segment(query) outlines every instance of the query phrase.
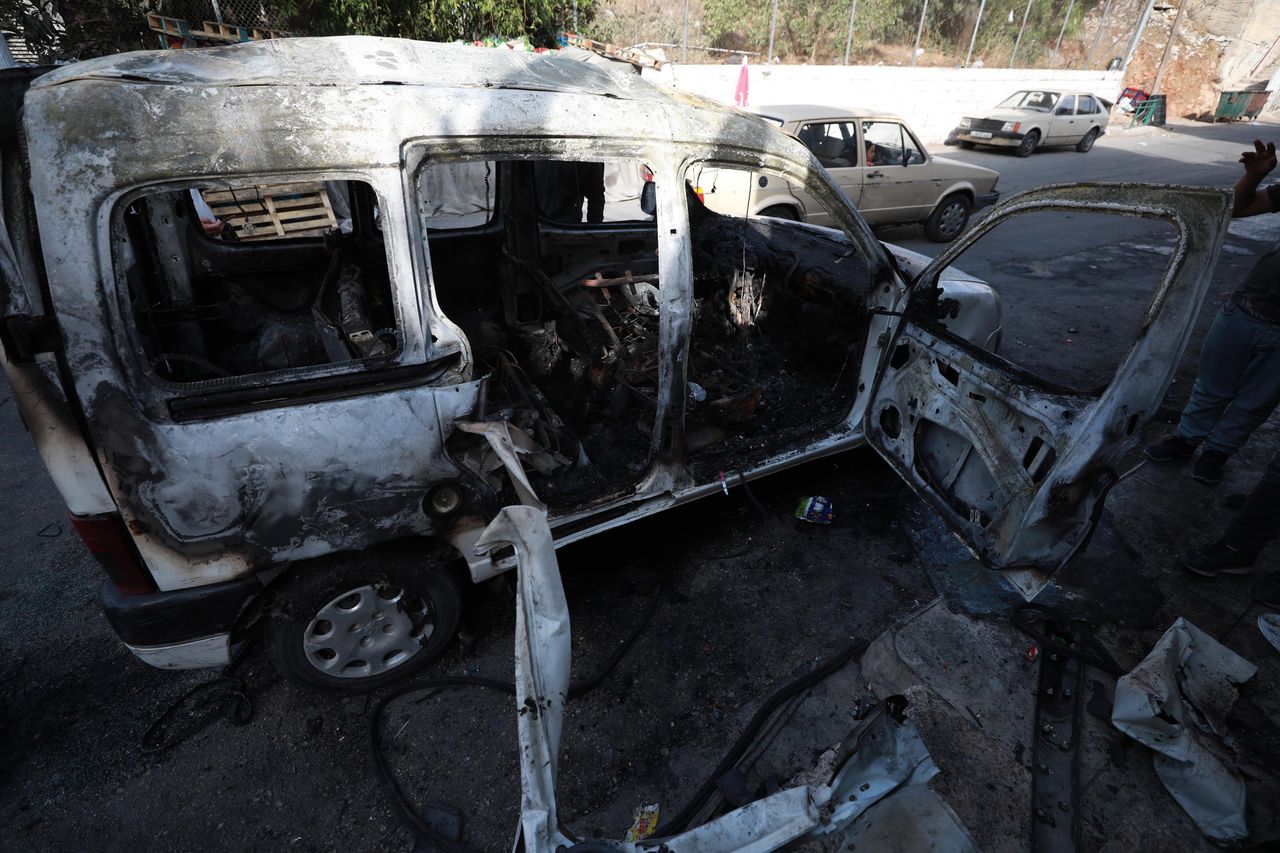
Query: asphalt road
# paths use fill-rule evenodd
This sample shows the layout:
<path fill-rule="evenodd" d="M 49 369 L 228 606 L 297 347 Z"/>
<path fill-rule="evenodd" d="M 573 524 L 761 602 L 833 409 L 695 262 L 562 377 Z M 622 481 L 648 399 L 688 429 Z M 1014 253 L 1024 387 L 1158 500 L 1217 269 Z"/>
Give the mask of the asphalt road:
<path fill-rule="evenodd" d="M 0 845 L 9 850 L 150 849 L 271 850 L 407 850 L 411 845 L 375 787 L 364 748 L 366 700 L 316 693 L 276 680 L 261 657 L 250 658 L 245 671 L 256 704 L 253 720 L 239 729 L 220 721 L 168 752 L 145 752 L 139 738 L 162 709 L 210 674 L 162 672 L 139 664 L 115 639 L 93 601 L 100 574 L 65 521 L 65 514 L 4 389 L 0 394 L 0 476 L 0 684 Z M 737 493 L 568 549 L 561 556 L 574 622 L 575 678 L 606 656 L 658 588 L 662 599 L 653 623 L 605 687 L 569 709 L 560 790 L 566 818 L 584 833 L 621 833 L 634 806 L 658 800 L 668 809 L 683 802 L 766 692 L 857 636 L 871 638 L 932 592 L 904 531 L 898 509 L 913 502 L 872 453 L 863 452 L 803 467 L 759 486 L 764 519 Z M 467 837 L 484 850 L 508 844 L 518 802 L 514 727 L 506 698 L 438 693 L 394 710 L 388 749 L 415 799 L 437 798 L 466 811 Z M 1083 269 L 1059 262 L 1039 277 L 1005 276 L 1006 353 L 1034 364 L 1068 363 L 1096 376 L 1127 332 L 1116 318 L 1144 304 L 1149 295 L 1115 287 L 1113 266 L 1133 263 L 1107 227 L 1076 223 L 1031 236 L 1048 242 L 1071 237 Z M 951 156 L 998 168 L 1005 194 L 1045 183 L 1104 180 L 1161 181 L 1227 186 L 1235 179 L 1237 154 L 1255 132 L 1280 137 L 1280 127 L 1200 126 L 1175 132 L 1106 136 L 1090 154 L 1048 150 L 1023 161 L 1001 153 L 946 151 Z M 453 644 L 433 672 L 511 677 L 512 601 L 499 592 L 483 600 L 469 642 Z M 858 682 L 850 675 L 837 699 L 802 714 L 791 752 L 776 759 L 777 773 L 807 762 L 846 731 Z M 1243 224 L 1233 230 L 1202 325 L 1276 226 Z M 783 522 L 798 497 L 818 492 L 835 498 L 839 522 L 832 529 L 800 531 Z M 930 254 L 939 249 L 908 227 L 882 231 L 881 237 Z M 1185 392 L 1196 348 L 1193 341 L 1173 397 Z M 1015 270 L 1017 259 L 992 255 L 992 269 Z"/>
<path fill-rule="evenodd" d="M 1119 216 L 1071 213 L 1031 214 L 998 226 L 956 261 L 956 266 L 992 284 L 1001 295 L 1007 325 L 1001 354 L 1038 374 L 1071 387 L 1091 389 L 1105 385 L 1133 339 L 1172 249 L 1172 230 L 1161 224 Z M 1165 130 L 1117 128 L 1085 155 L 1068 148 L 1044 149 L 1024 159 L 1005 151 L 935 147 L 931 153 L 997 170 L 1001 175 L 997 187 L 1004 198 L 1041 185 L 1087 182 L 1149 183 L 1230 188 L 1240 173 L 1239 156 L 1257 136 L 1280 141 L 1280 125 L 1186 124 Z M 1196 359 L 1199 339 L 1221 302 L 1251 266 L 1259 251 L 1280 238 L 1280 217 L 1261 217 L 1232 222 L 1190 353 Z M 881 240 L 935 257 L 944 246 L 925 240 L 918 225 L 878 229 Z M 1119 198 L 1123 190 L 1107 190 L 1107 198 Z M 975 213 L 970 227 L 988 212 Z"/>

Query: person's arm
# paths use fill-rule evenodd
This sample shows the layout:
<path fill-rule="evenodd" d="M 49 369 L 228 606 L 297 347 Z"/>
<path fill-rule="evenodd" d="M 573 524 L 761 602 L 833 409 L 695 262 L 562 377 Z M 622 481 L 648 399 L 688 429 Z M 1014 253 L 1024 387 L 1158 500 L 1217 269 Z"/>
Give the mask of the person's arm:
<path fill-rule="evenodd" d="M 1244 172 L 1234 185 L 1235 196 L 1232 214 L 1234 218 L 1242 218 L 1275 211 L 1277 207 L 1273 200 L 1271 191 L 1258 193 L 1257 189 L 1261 181 L 1277 166 L 1277 156 L 1274 142 L 1264 146 L 1261 140 L 1254 140 L 1254 151 L 1243 152 L 1240 161 L 1244 166 Z"/>

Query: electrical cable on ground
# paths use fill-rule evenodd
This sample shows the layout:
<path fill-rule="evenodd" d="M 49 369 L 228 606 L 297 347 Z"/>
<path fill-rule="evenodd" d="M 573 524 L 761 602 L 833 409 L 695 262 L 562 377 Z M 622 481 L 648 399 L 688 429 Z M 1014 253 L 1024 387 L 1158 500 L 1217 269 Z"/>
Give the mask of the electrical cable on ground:
<path fill-rule="evenodd" d="M 417 840 L 449 853 L 476 853 L 470 845 L 453 839 L 434 828 L 420 815 L 395 778 L 381 750 L 382 716 L 390 702 L 409 693 L 447 687 L 477 687 L 515 696 L 514 684 L 489 678 L 466 676 L 447 676 L 422 680 L 395 688 L 379 700 L 368 716 L 368 742 L 375 775 L 394 811 Z M 658 837 L 673 834 L 686 828 L 716 792 L 718 779 L 738 765 L 762 729 L 779 709 L 789 701 L 809 690 L 844 666 L 868 647 L 866 640 L 858 640 L 814 669 L 784 685 L 767 698 L 753 716 L 733 746 L 683 809 L 654 833 Z M 569 699 L 577 698 L 597 688 L 622 659 L 646 626 L 656 607 L 661 591 L 659 587 L 637 626 L 590 678 L 570 684 Z"/>
<path fill-rule="evenodd" d="M 246 642 L 231 661 L 216 678 L 197 685 L 180 696 L 155 720 L 142 736 L 141 745 L 145 751 L 156 752 L 168 749 L 186 740 L 220 718 L 226 718 L 236 727 L 247 725 L 253 715 L 253 705 L 245 680 L 234 673 L 257 645 L 256 639 Z M 186 724 L 177 728 L 171 728 L 171 721 L 198 696 L 202 699 L 203 711 L 188 714 Z"/>

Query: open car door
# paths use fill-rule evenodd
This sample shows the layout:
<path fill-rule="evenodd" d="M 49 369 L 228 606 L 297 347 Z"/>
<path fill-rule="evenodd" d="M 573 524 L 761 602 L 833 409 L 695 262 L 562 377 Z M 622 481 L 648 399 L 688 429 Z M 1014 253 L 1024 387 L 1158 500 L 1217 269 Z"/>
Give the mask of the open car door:
<path fill-rule="evenodd" d="M 909 288 L 905 310 L 889 346 L 883 349 L 864 425 L 867 440 L 943 518 L 986 566 L 1003 571 L 1028 600 L 1085 544 L 1098 520 L 1105 496 L 1118 479 L 1117 465 L 1139 439 L 1139 430 L 1161 403 L 1194 326 L 1229 222 L 1230 194 L 1219 189 L 1098 184 L 1044 187 L 1009 198 L 927 267 Z M 1169 260 L 1134 339 L 1109 385 L 1096 392 L 1073 391 L 1037 377 L 946 332 L 937 321 L 936 286 L 943 271 L 1002 222 L 1027 212 L 1090 212 L 1159 219 L 1172 226 L 1174 243 Z"/>

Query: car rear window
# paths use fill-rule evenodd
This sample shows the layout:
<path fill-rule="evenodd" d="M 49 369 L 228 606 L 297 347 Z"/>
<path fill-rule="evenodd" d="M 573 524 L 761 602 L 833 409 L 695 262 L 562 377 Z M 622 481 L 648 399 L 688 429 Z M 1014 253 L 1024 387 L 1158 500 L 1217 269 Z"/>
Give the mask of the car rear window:
<path fill-rule="evenodd" d="M 1078 104 L 1077 114 L 1093 114 L 1098 112 L 1097 104 L 1093 96 L 1080 96 Z"/>

